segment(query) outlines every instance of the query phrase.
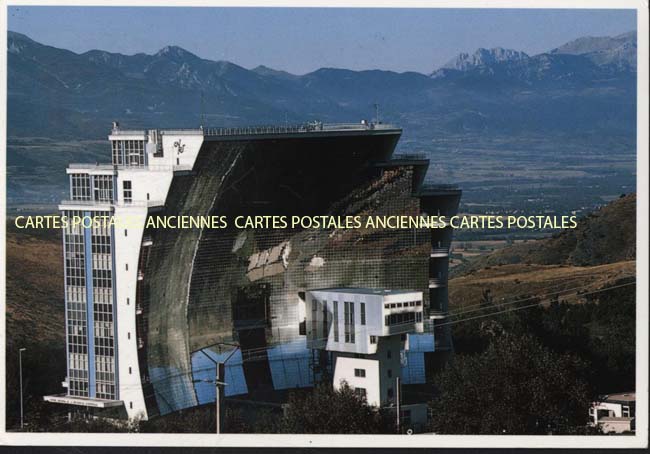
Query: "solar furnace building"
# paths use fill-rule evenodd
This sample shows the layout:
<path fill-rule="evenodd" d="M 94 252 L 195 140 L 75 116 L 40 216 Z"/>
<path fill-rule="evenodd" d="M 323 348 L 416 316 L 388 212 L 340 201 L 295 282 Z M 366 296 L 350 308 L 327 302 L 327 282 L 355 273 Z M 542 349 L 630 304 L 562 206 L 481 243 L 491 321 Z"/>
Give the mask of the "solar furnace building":
<path fill-rule="evenodd" d="M 70 225 L 63 232 L 64 251 L 67 361 L 66 393 L 46 397 L 47 401 L 99 409 L 119 416 L 145 419 L 214 401 L 214 362 L 225 361 L 225 396 L 240 396 L 248 400 L 281 401 L 289 390 L 308 387 L 333 377 L 331 353 L 308 344 L 305 296 L 310 290 L 329 288 L 363 288 L 422 293 L 421 320 L 416 331 L 407 334 L 409 349 L 400 353 L 400 372 L 404 386 L 423 384 L 451 350 L 451 335 L 444 323 L 447 311 L 447 275 L 452 229 L 239 229 L 230 222 L 227 228 L 145 228 L 149 216 L 205 216 L 306 215 L 360 216 L 410 215 L 455 215 L 461 194 L 455 186 L 423 184 L 429 161 L 417 156 L 392 156 L 402 130 L 391 125 L 366 123 L 329 125 L 314 123 L 298 126 L 181 130 L 124 130 L 115 123 L 109 136 L 112 152 L 112 164 L 70 164 L 70 199 L 60 203 L 62 215 L 91 217 L 109 215 L 136 220 L 127 227 Z"/>

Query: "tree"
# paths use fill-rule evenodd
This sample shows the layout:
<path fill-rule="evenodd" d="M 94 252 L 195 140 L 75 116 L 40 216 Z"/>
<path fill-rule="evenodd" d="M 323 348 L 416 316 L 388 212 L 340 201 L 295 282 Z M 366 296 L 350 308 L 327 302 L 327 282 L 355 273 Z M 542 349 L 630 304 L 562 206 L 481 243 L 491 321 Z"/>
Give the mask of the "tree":
<path fill-rule="evenodd" d="M 436 378 L 439 394 L 431 404 L 433 417 L 432 430 L 437 433 L 476 434 L 524 434 L 575 433 L 585 427 L 588 415 L 588 407 L 592 397 L 588 386 L 582 378 L 584 364 L 572 355 L 555 353 L 528 335 L 515 335 L 506 332 L 496 335 L 484 352 L 471 355 L 458 355 Z"/>
<path fill-rule="evenodd" d="M 286 433 L 304 433 L 357 434 L 380 433 L 393 431 L 383 414 L 375 407 L 368 405 L 366 399 L 355 394 L 352 389 L 344 382 L 338 390 L 333 389 L 330 384 L 320 384 L 309 392 L 302 394 L 295 393 L 290 396 L 280 425 L 280 431 Z"/>

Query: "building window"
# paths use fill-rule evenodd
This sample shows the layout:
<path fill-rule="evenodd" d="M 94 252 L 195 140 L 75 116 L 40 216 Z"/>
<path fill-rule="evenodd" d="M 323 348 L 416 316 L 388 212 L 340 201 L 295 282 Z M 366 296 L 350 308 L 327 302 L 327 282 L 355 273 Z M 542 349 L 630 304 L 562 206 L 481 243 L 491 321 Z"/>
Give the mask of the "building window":
<path fill-rule="evenodd" d="M 133 409 L 133 404 L 131 400 L 129 403 L 130 410 L 131 409 Z"/>
<path fill-rule="evenodd" d="M 361 325 L 366 325 L 366 316 L 365 303 L 360 303 L 360 321 Z"/>
<path fill-rule="evenodd" d="M 147 193 L 146 196 L 147 201 L 151 200 L 150 199 L 150 193 Z"/>
<path fill-rule="evenodd" d="M 125 160 L 127 165 L 132 166 L 144 166 L 144 140 L 124 140 L 124 146 Z"/>
<path fill-rule="evenodd" d="M 370 344 L 376 344 L 377 342 L 377 336 L 370 336 Z"/>
<path fill-rule="evenodd" d="M 392 378 L 392 371 L 393 370 L 389 369 L 388 368 L 387 373 L 388 378 Z"/>
<path fill-rule="evenodd" d="M 124 180 L 123 183 L 123 199 L 124 203 L 131 203 L 132 201 L 132 182 L 129 180 Z"/>
<path fill-rule="evenodd" d="M 104 202 L 113 202 L 113 175 L 93 175 L 93 182 L 94 200 Z"/>
<path fill-rule="evenodd" d="M 354 320 L 355 320 L 354 313 L 354 302 L 344 302 L 344 313 L 345 331 L 344 329 L 346 343 L 355 343 L 355 339 Z"/>
<path fill-rule="evenodd" d="M 322 303 L 323 307 L 322 308 L 322 314 L 323 318 L 322 323 L 323 334 L 322 338 L 327 339 L 329 334 L 328 329 L 328 318 L 327 301 L 323 299 Z"/>
<path fill-rule="evenodd" d="M 112 151 L 113 165 L 143 166 L 145 162 L 144 144 L 144 140 L 116 140 L 112 142 Z"/>
<path fill-rule="evenodd" d="M 628 406 L 623 406 L 622 409 L 622 416 L 625 417 L 630 417 L 630 407 Z"/>
<path fill-rule="evenodd" d="M 387 358 L 390 359 L 392 356 L 391 350 L 389 348 L 386 353 Z"/>
<path fill-rule="evenodd" d="M 131 298 L 127 297 L 126 302 L 127 305 L 130 305 L 130 299 Z"/>
<path fill-rule="evenodd" d="M 128 369 L 129 374 L 132 374 L 132 368 L 130 365 Z"/>
<path fill-rule="evenodd" d="M 124 231 L 124 236 L 127 237 L 128 235 L 128 231 L 126 228 Z"/>
<path fill-rule="evenodd" d="M 335 342 L 339 342 L 339 329 L 338 308 L 338 303 L 337 301 L 333 301 L 333 313 L 334 335 L 334 340 Z"/>
<path fill-rule="evenodd" d="M 350 343 L 349 323 L 348 325 L 349 317 L 349 302 L 344 302 L 344 339 L 346 343 Z"/>
<path fill-rule="evenodd" d="M 116 140 L 111 142 L 112 148 L 112 161 L 113 165 L 124 165 L 124 153 L 122 140 L 121 142 Z"/>
<path fill-rule="evenodd" d="M 394 395 L 394 391 L 392 387 L 387 389 L 387 396 L 389 399 L 393 399 Z"/>
<path fill-rule="evenodd" d="M 129 267 L 128 269 L 128 264 L 129 263 L 125 264 L 125 270 L 128 271 Z"/>
<path fill-rule="evenodd" d="M 72 200 L 80 200 L 87 201 L 91 200 L 91 191 L 90 178 L 88 174 L 72 174 L 70 178 L 71 190 L 71 196 Z"/>
<path fill-rule="evenodd" d="M 350 343 L 355 343 L 355 304 L 352 302 L 350 302 L 350 319 L 349 323 L 350 327 Z"/>
<path fill-rule="evenodd" d="M 402 312 L 400 313 L 395 313 L 385 316 L 385 325 L 387 326 L 407 324 L 416 322 L 416 312 Z M 419 316 L 419 320 L 421 321 L 421 312 L 418 312 Z"/>
<path fill-rule="evenodd" d="M 159 131 L 155 130 L 150 132 L 150 141 L 153 141 L 155 145 L 155 150 L 153 156 L 153 157 L 157 158 L 164 157 L 163 148 L 162 137 Z"/>
<path fill-rule="evenodd" d="M 317 300 L 313 299 L 312 302 L 312 322 L 311 327 L 312 335 L 315 339 L 316 338 L 318 337 L 317 330 L 317 308 L 318 304 Z"/>
<path fill-rule="evenodd" d="M 354 369 L 355 377 L 362 377 L 362 378 L 366 377 L 366 370 L 364 369 L 358 369 L 356 368 Z"/>
<path fill-rule="evenodd" d="M 354 391 L 355 395 L 359 397 L 360 398 L 365 399 L 367 395 L 367 392 L 365 388 L 357 387 L 355 387 Z"/>
<path fill-rule="evenodd" d="M 127 332 L 127 339 L 131 340 L 129 339 L 131 339 L 131 335 L 130 332 Z"/>

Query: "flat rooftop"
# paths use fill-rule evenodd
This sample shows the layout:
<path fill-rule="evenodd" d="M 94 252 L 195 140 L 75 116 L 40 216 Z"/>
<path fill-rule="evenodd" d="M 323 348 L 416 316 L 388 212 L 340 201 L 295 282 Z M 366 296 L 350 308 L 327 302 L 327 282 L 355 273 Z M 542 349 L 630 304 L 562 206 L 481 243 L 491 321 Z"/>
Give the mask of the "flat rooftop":
<path fill-rule="evenodd" d="M 223 137 L 233 137 L 265 135 L 307 134 L 316 133 L 375 132 L 401 132 L 401 128 L 391 124 L 363 122 L 355 123 L 331 123 L 311 122 L 306 124 L 292 125 L 247 126 L 239 127 L 209 127 L 186 129 L 171 128 L 158 130 L 163 134 L 194 134 L 212 138 Z M 138 130 L 123 129 L 118 127 L 111 130 L 111 135 L 116 136 L 123 135 L 127 136 L 134 135 L 144 135 L 148 132 L 142 129 Z"/>
<path fill-rule="evenodd" d="M 327 288 L 313 289 L 307 290 L 312 292 L 317 291 L 321 292 L 344 293 L 358 294 L 373 295 L 396 295 L 416 293 L 421 293 L 420 291 L 412 290 L 401 290 L 379 289 L 368 288 L 354 287 L 340 287 L 338 288 Z"/>

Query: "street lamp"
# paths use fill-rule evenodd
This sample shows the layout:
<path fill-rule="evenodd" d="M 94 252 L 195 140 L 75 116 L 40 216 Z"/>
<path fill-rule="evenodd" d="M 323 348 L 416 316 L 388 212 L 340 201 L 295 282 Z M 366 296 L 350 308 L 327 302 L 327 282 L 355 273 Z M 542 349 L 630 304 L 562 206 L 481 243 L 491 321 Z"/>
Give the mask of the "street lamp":
<path fill-rule="evenodd" d="M 221 409 L 220 387 L 227 384 L 221 380 L 221 366 L 225 366 L 225 363 L 229 360 L 240 347 L 240 345 L 223 343 L 213 344 L 219 346 L 220 350 L 222 345 L 227 345 L 235 348 L 233 350 L 224 361 L 216 361 L 203 350 L 212 346 L 202 348 L 198 350 L 212 362 L 214 363 L 216 369 L 214 383 L 215 387 L 216 425 L 216 433 L 221 434 L 221 417 L 220 413 Z M 194 382 L 204 381 L 205 382 L 213 382 L 210 380 L 204 379 L 206 380 L 195 380 Z M 224 368 L 224 376 L 225 374 L 225 367 Z"/>
<path fill-rule="evenodd" d="M 19 348 L 19 377 L 20 391 L 20 425 L 22 430 L 24 427 L 24 421 L 23 400 L 23 380 L 22 375 L 23 377 L 22 370 L 22 352 L 27 350 L 25 348 Z"/>

